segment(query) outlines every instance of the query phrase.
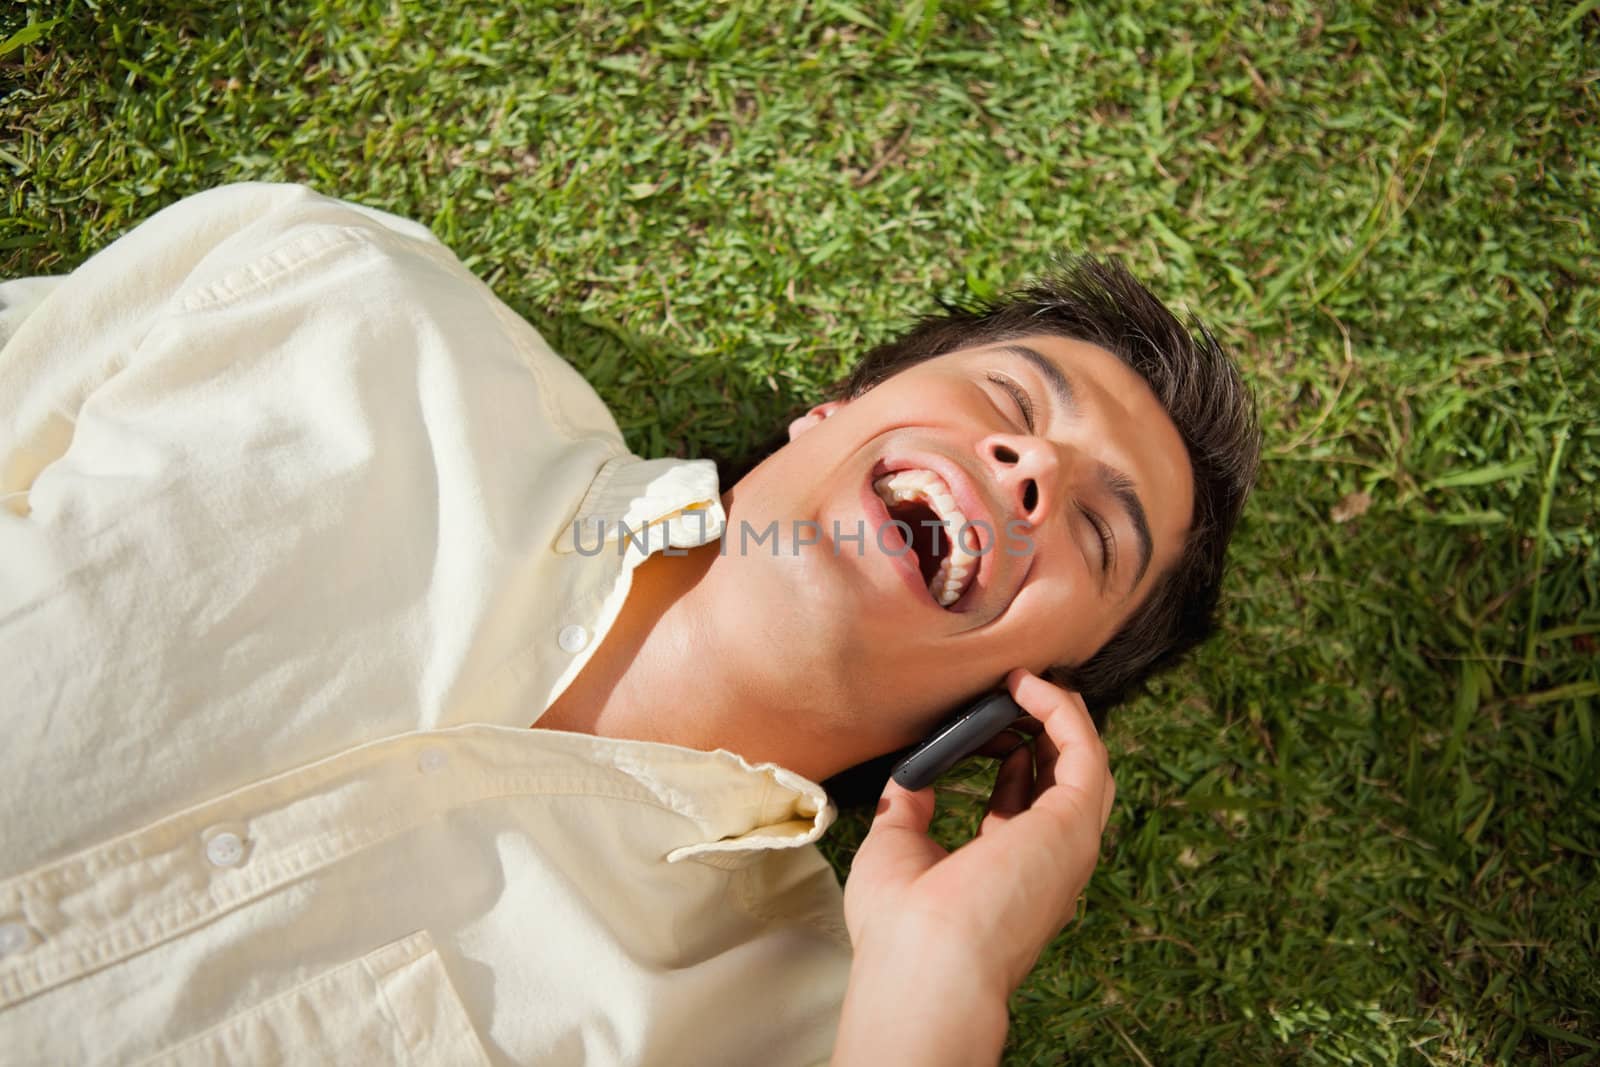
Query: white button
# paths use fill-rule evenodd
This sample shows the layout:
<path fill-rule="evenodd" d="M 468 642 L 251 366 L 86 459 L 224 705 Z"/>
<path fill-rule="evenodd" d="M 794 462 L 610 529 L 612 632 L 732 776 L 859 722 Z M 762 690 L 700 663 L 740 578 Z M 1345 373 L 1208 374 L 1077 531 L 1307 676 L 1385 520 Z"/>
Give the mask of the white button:
<path fill-rule="evenodd" d="M 239 835 L 232 832 L 221 832 L 206 842 L 206 856 L 213 865 L 220 867 L 233 867 L 241 863 L 244 857 L 244 844 Z"/>
<path fill-rule="evenodd" d="M 444 768 L 448 761 L 448 755 L 443 750 L 436 748 L 430 748 L 423 751 L 418 760 L 418 769 L 424 773 L 434 773 Z"/>
<path fill-rule="evenodd" d="M 8 921 L 0 924 L 0 959 L 29 947 L 32 942 L 32 934 L 30 928 L 24 923 L 17 921 Z"/>
<path fill-rule="evenodd" d="M 558 644 L 565 651 L 569 653 L 577 653 L 587 646 L 589 638 L 588 631 L 582 625 L 571 624 L 562 628 L 558 635 Z"/>

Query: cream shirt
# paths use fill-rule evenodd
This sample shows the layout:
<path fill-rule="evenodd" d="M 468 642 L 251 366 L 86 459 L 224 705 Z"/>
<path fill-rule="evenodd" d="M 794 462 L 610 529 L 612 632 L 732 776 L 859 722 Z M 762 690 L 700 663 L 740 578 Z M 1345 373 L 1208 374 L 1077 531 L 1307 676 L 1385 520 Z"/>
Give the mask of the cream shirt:
<path fill-rule="evenodd" d="M 530 728 L 605 638 L 647 549 L 683 548 L 719 537 L 724 518 L 711 464 L 633 458 L 594 391 L 421 226 L 291 186 L 241 185 L 202 194 L 163 211 L 65 278 L 0 285 L 0 1032 L 0 1062 L 19 1063 L 163 1062 L 679 1064 L 812 1063 L 828 1056 L 850 964 L 838 882 L 813 843 L 834 818 L 824 791 L 796 773 L 729 754 Z M 617 538 L 618 522 L 651 526 L 651 540 Z M 675 701 L 695 698 L 688 671 Z"/>

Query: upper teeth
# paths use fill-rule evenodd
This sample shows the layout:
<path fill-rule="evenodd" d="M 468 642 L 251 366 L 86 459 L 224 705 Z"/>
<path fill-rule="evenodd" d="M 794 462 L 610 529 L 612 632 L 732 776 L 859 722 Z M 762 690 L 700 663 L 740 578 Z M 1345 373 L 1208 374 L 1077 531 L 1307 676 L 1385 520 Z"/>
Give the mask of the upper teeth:
<path fill-rule="evenodd" d="M 941 606 L 949 607 L 961 596 L 977 569 L 980 545 L 976 532 L 958 507 L 947 485 L 938 475 L 926 470 L 904 470 L 885 475 L 873 483 L 876 494 L 889 506 L 908 501 L 922 501 L 930 506 L 942 523 L 950 544 L 950 550 L 929 582 L 929 591 Z"/>

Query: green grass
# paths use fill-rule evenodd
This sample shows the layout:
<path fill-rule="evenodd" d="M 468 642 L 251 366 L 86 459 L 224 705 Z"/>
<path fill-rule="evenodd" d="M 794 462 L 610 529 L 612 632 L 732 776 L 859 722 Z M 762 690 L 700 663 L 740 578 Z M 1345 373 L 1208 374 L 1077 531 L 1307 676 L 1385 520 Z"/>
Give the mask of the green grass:
<path fill-rule="evenodd" d="M 932 298 L 992 293 L 1070 249 L 1120 253 L 1163 294 L 1204 314 L 1239 354 L 1262 400 L 1268 456 L 1237 544 L 1225 635 L 1140 703 L 1116 713 L 1109 735 L 1120 798 L 1083 918 L 1053 945 L 1015 999 L 1006 1063 L 1600 1063 L 1600 604 L 1595 523 L 1600 510 L 1600 253 L 1600 14 L 1595 3 L 1190 3 L 1120 0 L 1099 4 L 639 3 L 131 2 L 22 4 L 0 13 L 0 40 L 32 21 L 59 20 L 0 59 L 0 276 L 65 271 L 160 206 L 227 180 L 290 179 L 423 220 L 591 377 L 641 453 L 728 452 L 749 444 Z M 938 822 L 955 839 L 975 823 L 973 799 L 952 792 Z M 864 825 L 847 818 L 829 848 L 843 871 Z"/>

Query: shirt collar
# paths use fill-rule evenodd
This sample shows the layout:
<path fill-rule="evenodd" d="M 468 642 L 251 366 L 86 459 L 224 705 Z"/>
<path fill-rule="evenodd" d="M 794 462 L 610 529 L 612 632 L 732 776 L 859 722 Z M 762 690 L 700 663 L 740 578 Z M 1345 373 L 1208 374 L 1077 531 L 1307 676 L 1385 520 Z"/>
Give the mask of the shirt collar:
<path fill-rule="evenodd" d="M 709 460 L 641 459 L 628 453 L 608 460 L 597 473 L 571 522 L 558 534 L 557 552 L 593 555 L 623 536 L 629 539 L 628 551 L 646 555 L 666 547 L 691 548 L 714 541 L 722 535 L 725 523 L 715 464 Z"/>

